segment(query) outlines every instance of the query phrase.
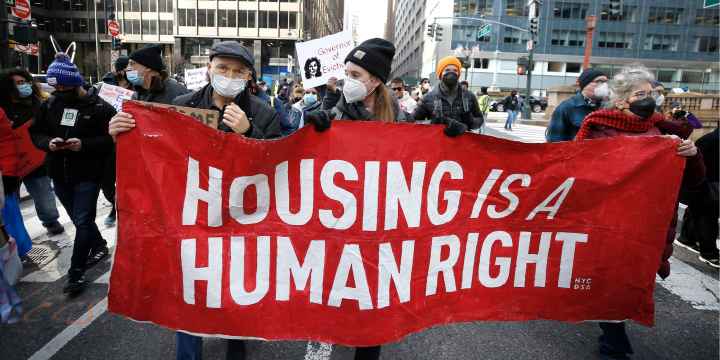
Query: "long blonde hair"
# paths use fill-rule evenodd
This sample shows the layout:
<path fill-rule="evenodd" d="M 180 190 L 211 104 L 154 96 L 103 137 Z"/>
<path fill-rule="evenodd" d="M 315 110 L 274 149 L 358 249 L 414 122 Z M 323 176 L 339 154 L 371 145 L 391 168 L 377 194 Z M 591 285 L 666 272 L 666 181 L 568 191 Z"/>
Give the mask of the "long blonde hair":
<path fill-rule="evenodd" d="M 393 100 L 392 95 L 385 84 L 381 83 L 375 90 L 375 99 L 373 109 L 374 114 L 375 118 L 384 122 L 396 122 L 396 117 L 395 110 L 393 106 Z"/>

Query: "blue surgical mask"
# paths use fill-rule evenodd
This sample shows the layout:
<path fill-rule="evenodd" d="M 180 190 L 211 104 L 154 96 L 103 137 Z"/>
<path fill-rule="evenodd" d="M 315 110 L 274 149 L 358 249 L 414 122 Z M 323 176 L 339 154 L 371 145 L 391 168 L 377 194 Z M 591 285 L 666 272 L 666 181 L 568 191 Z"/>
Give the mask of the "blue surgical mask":
<path fill-rule="evenodd" d="M 137 70 L 129 70 L 131 71 L 126 71 L 126 76 L 128 81 L 132 84 L 136 86 L 140 86 L 143 85 L 144 81 Z"/>
<path fill-rule="evenodd" d="M 316 103 L 317 101 L 317 96 L 314 94 L 309 93 L 304 95 L 303 100 L 305 105 L 312 105 Z"/>
<path fill-rule="evenodd" d="M 28 83 L 25 83 L 20 85 L 16 85 L 20 97 L 23 98 L 29 97 L 33 92 L 32 85 Z"/>

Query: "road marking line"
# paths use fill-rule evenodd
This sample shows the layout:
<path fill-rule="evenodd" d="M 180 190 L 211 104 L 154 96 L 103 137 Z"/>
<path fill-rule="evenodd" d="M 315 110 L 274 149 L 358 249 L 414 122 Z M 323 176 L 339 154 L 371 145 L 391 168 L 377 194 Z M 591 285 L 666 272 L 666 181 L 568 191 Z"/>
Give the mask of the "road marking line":
<path fill-rule="evenodd" d="M 700 310 L 720 310 L 720 291 L 718 287 L 718 280 L 707 275 L 680 260 L 670 257 L 671 273 L 667 279 L 656 281 L 662 286 L 674 294 L 680 297 L 694 308 Z"/>
<path fill-rule="evenodd" d="M 108 300 L 106 296 L 92 308 L 76 320 L 62 331 L 49 342 L 29 358 L 29 360 L 45 360 L 49 359 L 53 356 L 82 331 L 103 314 L 107 311 L 107 306 Z"/>
<path fill-rule="evenodd" d="M 332 344 L 325 343 L 319 342 L 308 342 L 306 351 L 305 360 L 329 360 L 332 353 Z"/>

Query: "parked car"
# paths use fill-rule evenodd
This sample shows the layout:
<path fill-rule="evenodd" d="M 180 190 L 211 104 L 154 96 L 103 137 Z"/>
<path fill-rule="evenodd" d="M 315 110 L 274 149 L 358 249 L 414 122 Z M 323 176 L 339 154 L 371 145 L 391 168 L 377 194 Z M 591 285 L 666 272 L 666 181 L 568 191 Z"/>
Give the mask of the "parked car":
<path fill-rule="evenodd" d="M 530 100 L 531 107 L 533 112 L 538 113 L 545 111 L 548 105 L 546 98 L 539 98 L 531 95 Z M 496 99 L 491 102 L 490 107 L 490 111 L 499 112 L 503 112 L 505 111 L 503 102 L 504 98 L 500 99 Z"/>

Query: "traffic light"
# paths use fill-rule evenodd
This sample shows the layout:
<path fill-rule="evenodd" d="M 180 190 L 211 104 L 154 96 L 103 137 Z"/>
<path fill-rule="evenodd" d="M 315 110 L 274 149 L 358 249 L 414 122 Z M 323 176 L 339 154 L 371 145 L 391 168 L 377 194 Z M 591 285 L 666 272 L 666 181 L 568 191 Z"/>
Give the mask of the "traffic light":
<path fill-rule="evenodd" d="M 427 36 L 434 39 L 435 35 L 435 24 L 428 24 L 427 27 Z"/>
<path fill-rule="evenodd" d="M 122 45 L 122 41 L 120 39 L 113 37 L 111 39 L 111 47 L 113 50 L 117 50 L 121 49 Z"/>
<path fill-rule="evenodd" d="M 540 18 L 536 17 L 535 18 L 531 18 L 529 21 L 529 30 L 532 38 L 536 38 L 538 34 L 539 26 L 539 19 Z"/>
<path fill-rule="evenodd" d="M 526 75 L 527 70 L 526 66 L 518 64 L 517 69 L 517 75 Z"/>
<path fill-rule="evenodd" d="M 524 75 L 528 72 L 527 71 L 529 64 L 529 59 L 526 57 L 519 57 L 517 60 L 517 75 Z"/>
<path fill-rule="evenodd" d="M 621 15 L 622 11 L 622 0 L 610 0 L 609 6 L 610 14 L 613 15 Z"/>
<path fill-rule="evenodd" d="M 439 42 L 442 41 L 442 32 L 443 28 L 439 25 L 436 25 L 435 28 L 435 40 Z"/>

